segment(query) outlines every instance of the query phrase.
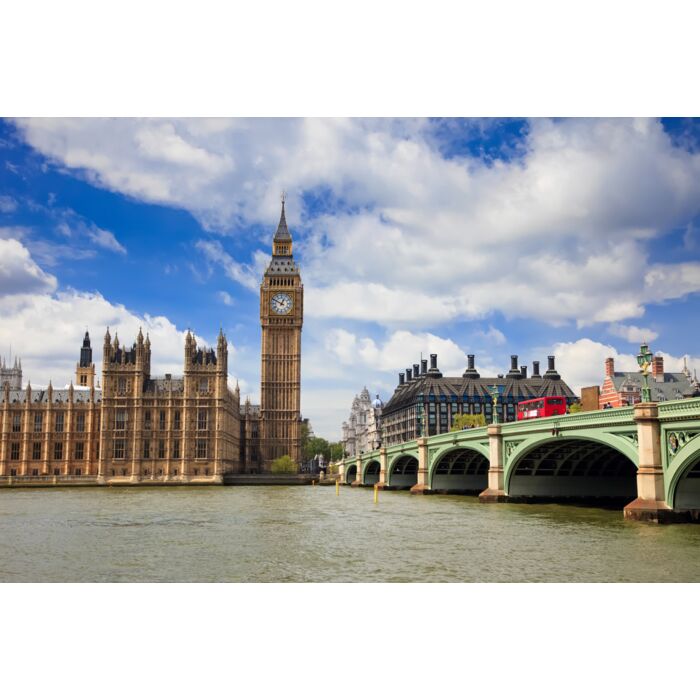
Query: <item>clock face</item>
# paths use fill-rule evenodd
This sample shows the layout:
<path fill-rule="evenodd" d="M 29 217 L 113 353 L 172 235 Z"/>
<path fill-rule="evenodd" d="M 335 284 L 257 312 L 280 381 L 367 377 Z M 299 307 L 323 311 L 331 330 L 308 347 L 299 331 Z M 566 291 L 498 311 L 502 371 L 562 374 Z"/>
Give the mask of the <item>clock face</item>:
<path fill-rule="evenodd" d="M 292 298 L 288 294 L 278 293 L 271 298 L 271 309 L 275 314 L 284 315 L 291 312 L 293 304 Z"/>

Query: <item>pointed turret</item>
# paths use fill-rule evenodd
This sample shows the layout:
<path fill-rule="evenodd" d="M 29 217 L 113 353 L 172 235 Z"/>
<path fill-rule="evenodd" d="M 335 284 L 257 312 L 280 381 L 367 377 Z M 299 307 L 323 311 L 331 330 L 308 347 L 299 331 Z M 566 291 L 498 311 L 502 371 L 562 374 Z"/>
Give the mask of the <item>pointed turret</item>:
<path fill-rule="evenodd" d="M 282 206 L 280 220 L 273 239 L 273 257 L 292 257 L 292 237 L 287 225 L 285 213 L 285 198 L 283 194 L 282 201 Z"/>

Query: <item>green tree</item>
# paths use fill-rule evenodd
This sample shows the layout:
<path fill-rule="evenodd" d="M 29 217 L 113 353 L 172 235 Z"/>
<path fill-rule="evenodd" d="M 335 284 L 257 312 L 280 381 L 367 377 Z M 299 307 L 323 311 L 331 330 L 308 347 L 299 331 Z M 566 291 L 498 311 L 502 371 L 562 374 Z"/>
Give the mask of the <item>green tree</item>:
<path fill-rule="evenodd" d="M 329 443 L 330 461 L 335 461 L 343 458 L 344 454 L 343 445 L 339 442 Z"/>
<path fill-rule="evenodd" d="M 486 421 L 483 414 L 457 414 L 454 418 L 453 425 L 450 431 L 458 431 L 467 428 L 482 427 L 486 425 Z"/>
<path fill-rule="evenodd" d="M 583 410 L 582 405 L 580 402 L 575 402 L 568 407 L 568 413 L 577 413 L 582 411 Z"/>
<path fill-rule="evenodd" d="M 298 473 L 298 466 L 289 455 L 284 455 L 274 460 L 271 464 L 271 472 L 277 474 Z"/>

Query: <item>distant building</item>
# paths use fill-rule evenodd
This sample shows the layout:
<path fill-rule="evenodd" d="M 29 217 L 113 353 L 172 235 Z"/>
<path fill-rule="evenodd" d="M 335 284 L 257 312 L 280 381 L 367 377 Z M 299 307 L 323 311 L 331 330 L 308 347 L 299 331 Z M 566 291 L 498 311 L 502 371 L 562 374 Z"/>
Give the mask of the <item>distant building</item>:
<path fill-rule="evenodd" d="M 342 428 L 341 443 L 346 454 L 351 456 L 381 447 L 381 420 L 383 404 L 377 393 L 375 400 L 371 400 L 369 392 L 365 386 L 362 391 L 353 400 L 350 415 L 347 421 L 343 423 Z"/>
<path fill-rule="evenodd" d="M 696 376 L 691 374 L 685 362 L 683 370 L 678 373 L 668 373 L 664 371 L 664 358 L 657 354 L 652 361 L 651 372 L 648 377 L 648 381 L 651 391 L 651 401 L 658 402 L 682 399 L 700 395 L 700 386 Z M 605 360 L 604 369 L 605 376 L 601 389 L 599 399 L 599 408 L 613 408 L 635 404 L 641 402 L 641 390 L 643 383 L 642 372 L 616 372 L 614 366 L 614 358 L 609 357 Z"/>
<path fill-rule="evenodd" d="M 15 357 L 14 365 L 11 367 L 7 365 L 4 356 L 0 364 L 0 390 L 7 384 L 11 390 L 17 390 L 22 388 L 22 373 L 21 360 Z"/>
<path fill-rule="evenodd" d="M 508 422 L 516 420 L 516 406 L 519 401 L 546 396 L 564 396 L 569 406 L 577 397 L 556 371 L 554 356 L 549 356 L 548 370 L 541 376 L 538 361 L 533 362 L 533 374 L 528 378 L 526 365 L 518 368 L 518 355 L 511 355 L 511 370 L 504 376 L 482 378 L 475 367 L 475 355 L 468 355 L 468 366 L 461 377 L 443 377 L 437 366 L 437 354 L 430 354 L 430 370 L 426 359 L 399 374 L 399 383 L 393 395 L 383 408 L 382 419 L 384 444 L 389 445 L 416 439 L 422 435 L 429 436 L 448 432 L 452 426 L 455 416 L 461 414 L 483 414 L 487 423 L 492 422 L 493 408 L 490 387 L 497 385 L 500 397 L 497 406 L 499 421 Z"/>

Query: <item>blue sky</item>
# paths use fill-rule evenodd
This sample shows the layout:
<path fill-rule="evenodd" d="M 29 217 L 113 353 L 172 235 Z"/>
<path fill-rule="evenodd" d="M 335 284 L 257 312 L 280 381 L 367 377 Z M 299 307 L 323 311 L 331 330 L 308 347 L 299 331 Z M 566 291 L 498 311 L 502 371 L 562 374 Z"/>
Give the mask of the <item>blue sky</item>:
<path fill-rule="evenodd" d="M 230 341 L 230 383 L 240 382 L 243 395 L 258 401 L 260 346 L 258 286 L 279 216 L 279 193 L 288 192 L 287 214 L 305 286 L 302 410 L 319 434 L 336 439 L 353 397 L 364 385 L 386 399 L 394 389 L 396 373 L 434 351 L 444 372 L 461 373 L 468 353 L 475 353 L 482 375 L 507 370 L 511 352 L 528 364 L 553 352 L 563 375 L 574 389 L 601 381 L 603 357 L 613 355 L 622 369 L 631 369 L 641 339 L 666 356 L 668 369 L 679 369 L 684 355 L 699 366 L 697 316 L 700 285 L 700 122 L 693 120 L 446 120 L 41 119 L 0 122 L 0 354 L 19 353 L 31 383 L 64 385 L 71 379 L 83 331 L 89 327 L 99 363 L 105 325 L 131 343 L 140 324 L 152 334 L 154 372 L 182 372 L 182 333 L 190 326 L 204 343 L 213 343 L 221 323 Z"/>

